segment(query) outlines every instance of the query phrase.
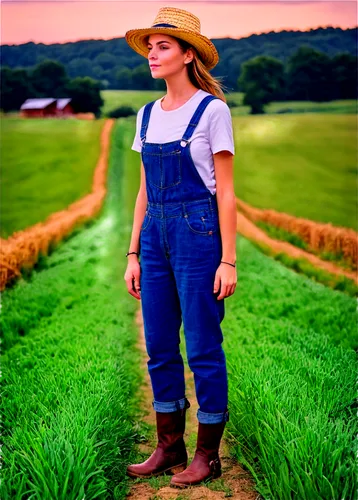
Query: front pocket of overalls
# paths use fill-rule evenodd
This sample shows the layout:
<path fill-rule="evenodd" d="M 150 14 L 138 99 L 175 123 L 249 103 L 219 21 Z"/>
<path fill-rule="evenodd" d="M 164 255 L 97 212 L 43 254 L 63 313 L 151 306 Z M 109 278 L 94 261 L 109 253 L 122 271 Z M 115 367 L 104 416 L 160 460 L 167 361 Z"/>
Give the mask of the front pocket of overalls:
<path fill-rule="evenodd" d="M 205 210 L 195 211 L 185 214 L 184 217 L 190 230 L 194 233 L 198 234 L 207 235 L 211 234 L 215 232 L 219 229 L 219 223 L 218 216 L 216 213 L 203 209 Z"/>
<path fill-rule="evenodd" d="M 147 211 L 145 214 L 141 228 L 141 231 L 143 231 L 147 229 L 150 223 L 152 217 L 151 216 Z"/>
<path fill-rule="evenodd" d="M 143 151 L 143 163 L 147 162 L 146 175 L 148 182 L 160 189 L 166 189 L 178 185 L 182 179 L 181 150 L 176 150 L 166 153 L 158 154 L 154 153 L 150 153 Z"/>

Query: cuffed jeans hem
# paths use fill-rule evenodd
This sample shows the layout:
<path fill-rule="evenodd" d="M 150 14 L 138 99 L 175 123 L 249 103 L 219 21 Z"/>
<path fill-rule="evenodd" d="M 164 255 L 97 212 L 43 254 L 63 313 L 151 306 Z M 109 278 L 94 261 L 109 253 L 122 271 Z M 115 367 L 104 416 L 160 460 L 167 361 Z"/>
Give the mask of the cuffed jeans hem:
<path fill-rule="evenodd" d="M 161 413 L 167 413 L 174 412 L 185 407 L 186 397 L 182 398 L 182 399 L 170 402 L 160 402 L 153 400 L 152 405 L 155 411 Z"/>
<path fill-rule="evenodd" d="M 200 423 L 209 424 L 214 424 L 218 423 L 227 422 L 229 419 L 229 414 L 228 409 L 226 412 L 216 413 L 208 413 L 204 412 L 199 409 L 198 408 L 197 414 L 197 418 Z"/>

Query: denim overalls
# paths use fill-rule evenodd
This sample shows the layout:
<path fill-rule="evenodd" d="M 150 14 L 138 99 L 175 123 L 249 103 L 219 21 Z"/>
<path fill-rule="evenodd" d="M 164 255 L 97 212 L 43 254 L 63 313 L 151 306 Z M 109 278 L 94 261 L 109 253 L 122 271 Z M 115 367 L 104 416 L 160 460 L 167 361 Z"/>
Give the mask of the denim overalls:
<path fill-rule="evenodd" d="M 211 193 L 202 180 L 193 162 L 190 152 L 190 139 L 208 103 L 218 97 L 211 95 L 203 98 L 192 117 L 182 139 L 161 144 L 145 142 L 150 115 L 154 101 L 145 105 L 140 134 L 142 145 L 141 155 L 146 174 L 147 206 L 140 234 L 141 300 L 147 353 L 149 357 L 148 366 L 154 396 L 153 407 L 157 412 L 171 412 L 184 407 L 185 399 L 184 365 L 179 346 L 180 341 L 179 330 L 183 320 L 187 354 L 189 366 L 193 373 L 199 409 L 197 413 L 198 421 L 202 423 L 218 423 L 228 420 L 228 384 L 225 355 L 222 347 L 223 337 L 220 324 L 224 317 L 224 300 L 217 300 L 218 293 L 213 292 L 215 273 L 222 257 L 222 249 L 216 195 Z"/>

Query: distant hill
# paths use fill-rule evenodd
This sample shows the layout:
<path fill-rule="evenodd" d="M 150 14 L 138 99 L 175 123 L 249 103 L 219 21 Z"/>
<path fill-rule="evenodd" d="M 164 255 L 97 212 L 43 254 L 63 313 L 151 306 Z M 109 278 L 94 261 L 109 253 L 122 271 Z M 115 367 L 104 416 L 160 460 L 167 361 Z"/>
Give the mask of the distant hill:
<path fill-rule="evenodd" d="M 47 59 L 58 61 L 65 66 L 67 74 L 73 78 L 79 76 L 89 76 L 102 82 L 102 87 L 112 89 L 119 88 L 118 81 L 125 82 L 126 72 L 146 63 L 144 58 L 135 53 L 127 44 L 126 40 L 122 37 L 109 40 L 86 40 L 61 44 L 47 44 L 30 42 L 18 45 L 1 45 L 1 65 L 13 68 L 21 68 L 28 69 Z M 356 56 L 357 27 L 345 30 L 340 28 L 327 27 L 301 31 L 285 30 L 278 32 L 271 32 L 252 35 L 238 39 L 229 38 L 211 39 L 219 51 L 220 61 L 212 71 L 212 75 L 223 77 L 223 83 L 232 90 L 237 90 L 237 79 L 240 75 L 240 67 L 243 62 L 258 55 L 266 55 L 274 57 L 284 62 L 302 45 L 307 45 L 326 54 L 331 57 L 337 54 L 345 52 Z"/>

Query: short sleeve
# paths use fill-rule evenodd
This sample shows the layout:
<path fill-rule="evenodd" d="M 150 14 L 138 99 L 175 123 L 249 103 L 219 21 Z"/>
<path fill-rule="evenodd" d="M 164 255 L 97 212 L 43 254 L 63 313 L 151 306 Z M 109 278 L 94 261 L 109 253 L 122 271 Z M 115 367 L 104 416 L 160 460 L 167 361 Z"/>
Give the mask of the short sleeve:
<path fill-rule="evenodd" d="M 137 114 L 136 121 L 136 131 L 133 143 L 131 149 L 138 152 L 141 152 L 142 146 L 140 138 L 140 131 L 144 109 L 144 105 L 142 108 L 140 108 Z"/>
<path fill-rule="evenodd" d="M 210 112 L 208 117 L 209 123 L 209 136 L 210 146 L 213 154 L 226 150 L 230 151 L 235 156 L 235 151 L 232 120 L 230 109 L 226 103 L 220 99 L 216 99 L 210 102 Z"/>

